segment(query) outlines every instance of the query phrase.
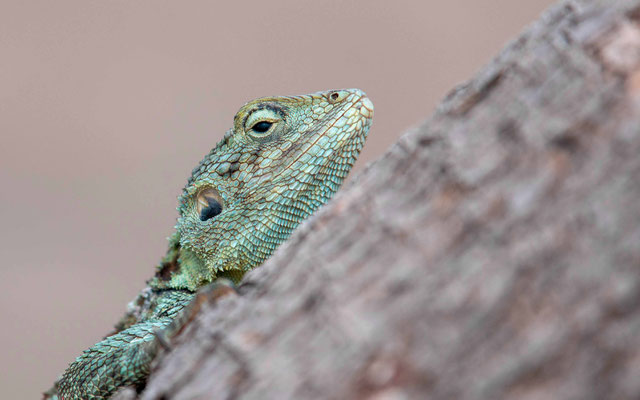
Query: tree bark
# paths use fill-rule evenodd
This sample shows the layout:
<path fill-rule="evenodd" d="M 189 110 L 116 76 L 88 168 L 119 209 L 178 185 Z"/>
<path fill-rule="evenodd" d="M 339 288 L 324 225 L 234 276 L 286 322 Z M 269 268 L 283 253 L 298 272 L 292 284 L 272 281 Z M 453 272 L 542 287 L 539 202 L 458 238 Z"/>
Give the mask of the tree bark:
<path fill-rule="evenodd" d="M 248 274 L 237 295 L 228 295 L 206 305 L 154 369 L 142 399 L 317 399 L 502 398 L 525 399 L 574 399 L 640 398 L 640 1 L 565 1 L 547 11 L 472 80 L 452 92 L 423 126 L 405 134 L 381 159 L 371 165 L 305 224 L 261 267 Z"/>

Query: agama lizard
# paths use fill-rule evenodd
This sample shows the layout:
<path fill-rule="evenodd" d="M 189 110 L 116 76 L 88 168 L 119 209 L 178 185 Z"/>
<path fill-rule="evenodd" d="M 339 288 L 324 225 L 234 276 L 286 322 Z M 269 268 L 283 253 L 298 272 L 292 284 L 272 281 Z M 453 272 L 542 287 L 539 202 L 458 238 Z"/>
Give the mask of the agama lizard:
<path fill-rule="evenodd" d="M 179 199 L 179 216 L 175 232 L 169 240 L 168 251 L 148 285 L 130 305 L 128 311 L 111 334 L 78 357 L 67 369 L 53 388 L 45 394 L 45 399 L 107 399 L 121 387 L 130 386 L 142 390 L 148 376 L 151 362 L 158 352 L 162 332 L 170 330 L 196 295 L 196 291 L 223 278 L 238 284 L 245 272 L 261 265 L 301 222 L 327 201 L 339 188 L 362 149 L 373 117 L 373 105 L 363 92 L 357 89 L 330 91 L 301 96 L 260 98 L 244 105 L 235 116 L 233 126 L 194 170 Z"/>

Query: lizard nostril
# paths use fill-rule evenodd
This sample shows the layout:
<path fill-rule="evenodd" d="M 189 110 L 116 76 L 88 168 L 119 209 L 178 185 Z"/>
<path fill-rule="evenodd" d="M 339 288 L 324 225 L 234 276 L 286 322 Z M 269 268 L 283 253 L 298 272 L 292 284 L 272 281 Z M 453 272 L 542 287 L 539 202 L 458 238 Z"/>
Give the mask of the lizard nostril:
<path fill-rule="evenodd" d="M 344 99 L 345 96 L 339 91 L 331 91 L 325 95 L 327 99 L 330 104 L 333 104 Z"/>

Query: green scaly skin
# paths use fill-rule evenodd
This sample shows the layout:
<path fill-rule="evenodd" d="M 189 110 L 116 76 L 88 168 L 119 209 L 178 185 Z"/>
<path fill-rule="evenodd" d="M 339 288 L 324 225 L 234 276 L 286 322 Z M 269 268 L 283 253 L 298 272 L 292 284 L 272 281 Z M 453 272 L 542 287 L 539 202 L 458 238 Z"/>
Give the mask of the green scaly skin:
<path fill-rule="evenodd" d="M 45 394 L 45 399 L 106 399 L 123 386 L 143 388 L 149 373 L 150 364 L 162 344 L 154 332 L 172 331 L 182 318 L 180 312 L 190 303 L 198 289 L 223 277 L 238 283 L 246 271 L 262 264 L 301 222 L 327 201 L 338 189 L 350 170 L 364 144 L 373 115 L 373 105 L 361 90 L 351 89 L 322 92 L 302 96 L 261 98 L 245 104 L 235 116 L 234 126 L 194 170 L 179 200 L 179 218 L 166 255 L 148 285 L 130 305 L 128 311 L 111 335 L 87 350 L 70 365 L 53 389 Z"/>

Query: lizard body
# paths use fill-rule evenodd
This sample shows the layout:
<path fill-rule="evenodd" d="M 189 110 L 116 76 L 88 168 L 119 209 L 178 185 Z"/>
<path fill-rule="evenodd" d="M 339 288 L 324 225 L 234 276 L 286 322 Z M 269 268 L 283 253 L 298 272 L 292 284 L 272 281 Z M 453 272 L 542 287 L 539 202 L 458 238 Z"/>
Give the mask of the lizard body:
<path fill-rule="evenodd" d="M 245 272 L 263 263 L 301 222 L 323 204 L 335 193 L 350 170 L 364 144 L 373 115 L 373 105 L 363 92 L 356 89 L 322 92 L 301 96 L 260 98 L 244 105 L 235 116 L 233 127 L 194 170 L 179 199 L 179 216 L 175 232 L 170 239 L 168 251 L 148 285 L 130 305 L 127 313 L 117 325 L 114 332 L 79 356 L 66 370 L 54 388 L 45 394 L 45 399 L 106 399 L 123 386 L 143 387 L 160 344 L 155 332 L 171 327 L 194 297 L 197 290 L 223 277 L 238 283 Z"/>

